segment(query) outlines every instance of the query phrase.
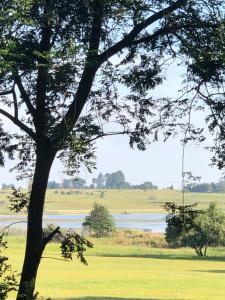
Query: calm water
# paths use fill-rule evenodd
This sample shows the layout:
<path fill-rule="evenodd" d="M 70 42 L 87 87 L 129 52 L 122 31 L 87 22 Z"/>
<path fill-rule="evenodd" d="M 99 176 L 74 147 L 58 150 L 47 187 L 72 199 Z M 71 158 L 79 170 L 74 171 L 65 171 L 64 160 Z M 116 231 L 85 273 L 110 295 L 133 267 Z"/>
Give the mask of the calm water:
<path fill-rule="evenodd" d="M 134 213 L 136 214 L 130 213 L 132 214 L 113 214 L 113 217 L 118 228 L 122 228 L 137 229 L 155 232 L 164 232 L 166 227 L 165 220 L 165 214 L 154 214 L 148 213 L 142 214 Z M 62 228 L 72 228 L 77 229 L 82 227 L 82 222 L 84 221 L 86 214 L 66 215 L 61 214 L 59 215 L 44 215 L 44 225 L 51 223 L 58 225 Z M 6 226 L 13 222 L 25 221 L 25 216 L 10 216 L 2 215 L 0 218 L 0 226 Z M 14 224 L 14 227 L 24 227 L 27 225 L 24 223 Z"/>

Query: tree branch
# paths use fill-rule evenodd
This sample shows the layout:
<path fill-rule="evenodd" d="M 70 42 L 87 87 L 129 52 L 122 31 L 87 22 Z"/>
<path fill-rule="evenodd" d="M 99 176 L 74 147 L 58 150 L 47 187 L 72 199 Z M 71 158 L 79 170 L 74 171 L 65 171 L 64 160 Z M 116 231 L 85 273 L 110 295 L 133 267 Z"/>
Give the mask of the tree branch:
<path fill-rule="evenodd" d="M 57 260 L 65 262 L 70 262 L 68 260 L 64 259 L 57 258 L 53 257 L 45 256 L 40 257 L 43 259 L 50 259 Z"/>
<path fill-rule="evenodd" d="M 14 116 L 17 120 L 18 118 L 18 105 L 17 96 L 14 89 L 13 90 L 12 94 L 13 94 L 14 108 Z"/>
<path fill-rule="evenodd" d="M 106 137 L 109 136 L 123 135 L 127 134 L 131 134 L 132 132 L 128 130 L 123 130 L 125 131 L 113 132 L 109 132 L 100 134 L 97 136 L 89 140 L 88 139 L 88 143 L 92 142 L 100 138 Z"/>
<path fill-rule="evenodd" d="M 33 117 L 35 117 L 35 113 L 36 113 L 35 109 L 32 104 L 30 100 L 29 96 L 24 87 L 21 80 L 20 76 L 17 74 L 18 75 L 14 76 L 14 80 L 19 90 L 21 96 L 26 105 L 29 112 Z"/>
<path fill-rule="evenodd" d="M 48 242 L 50 242 L 57 233 L 62 233 L 60 231 L 60 227 L 59 226 L 53 230 L 46 238 L 45 237 L 43 242 L 44 246 L 48 244 Z"/>
<path fill-rule="evenodd" d="M 175 2 L 168 7 L 167 7 L 156 13 L 152 15 L 144 21 L 138 24 L 131 30 L 129 34 L 127 34 L 124 38 L 108 49 L 102 53 L 99 57 L 101 63 L 105 62 L 107 60 L 112 56 L 119 52 L 123 49 L 127 47 L 131 46 L 137 36 L 145 29 L 154 23 L 158 21 L 166 15 L 186 5 L 187 1 L 188 0 L 180 0 Z"/>
<path fill-rule="evenodd" d="M 52 1 L 45 1 L 44 7 L 43 18 L 43 24 L 41 30 L 41 40 L 39 46 L 39 51 L 41 55 L 38 58 L 38 68 L 37 81 L 36 104 L 36 111 L 37 115 L 35 125 L 38 137 L 46 133 L 47 118 L 46 113 L 46 97 L 48 82 L 49 63 L 49 59 L 47 56 L 51 48 L 51 43 L 52 29 L 49 21 L 51 8 L 52 4 Z"/>
<path fill-rule="evenodd" d="M 10 228 L 11 226 L 21 223 L 27 223 L 27 221 L 18 221 L 11 223 L 3 228 L 0 232 L 1 235 L 3 233 Z"/>
<path fill-rule="evenodd" d="M 12 89 L 7 91 L 1 92 L 0 91 L 0 96 L 4 96 L 9 95 L 13 93 L 13 87 Z"/>
<path fill-rule="evenodd" d="M 89 44 L 89 49 L 87 55 L 83 73 L 74 99 L 67 112 L 60 124 L 55 127 L 56 135 L 59 141 L 70 132 L 76 123 L 86 102 L 92 86 L 94 79 L 96 73 L 101 64 L 105 62 L 107 59 L 120 51 L 124 48 L 130 46 L 131 44 L 138 35 L 140 33 L 149 26 L 162 18 L 166 15 L 185 5 L 187 2 L 187 0 L 179 0 L 167 7 L 156 13 L 152 15 L 144 21 L 134 26 L 134 27 L 121 41 L 117 43 L 113 46 L 98 56 L 98 51 L 100 42 L 101 30 L 104 8 L 104 1 L 100 0 L 95 0 L 94 7 L 94 14 Z"/>
<path fill-rule="evenodd" d="M 22 130 L 26 133 L 34 140 L 36 140 L 36 135 L 33 130 L 26 125 L 18 119 L 7 112 L 5 110 L 1 109 L 0 110 L 0 114 L 4 115 L 6 117 L 10 120 Z"/>
<path fill-rule="evenodd" d="M 86 102 L 88 96 L 90 92 L 94 79 L 96 73 L 100 65 L 98 57 L 98 52 L 100 41 L 101 35 L 101 31 L 104 9 L 104 0 L 95 0 L 94 5 L 94 15 L 92 25 L 89 42 L 89 47 L 84 68 L 82 76 L 75 96 L 73 101 L 70 106 L 66 114 L 60 124 L 56 127 L 55 131 L 57 136 L 59 140 L 70 132 L 76 123 Z"/>

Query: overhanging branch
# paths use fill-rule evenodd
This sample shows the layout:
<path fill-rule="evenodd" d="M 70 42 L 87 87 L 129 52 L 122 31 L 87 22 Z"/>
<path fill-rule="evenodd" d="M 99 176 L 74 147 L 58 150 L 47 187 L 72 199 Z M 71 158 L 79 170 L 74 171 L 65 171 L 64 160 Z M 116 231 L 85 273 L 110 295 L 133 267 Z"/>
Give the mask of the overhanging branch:
<path fill-rule="evenodd" d="M 4 110 L 2 109 L 0 109 L 0 114 L 1 114 L 6 117 L 10 120 L 22 130 L 26 133 L 34 140 L 36 140 L 36 135 L 33 130 L 26 125 L 17 118 L 13 116 Z"/>

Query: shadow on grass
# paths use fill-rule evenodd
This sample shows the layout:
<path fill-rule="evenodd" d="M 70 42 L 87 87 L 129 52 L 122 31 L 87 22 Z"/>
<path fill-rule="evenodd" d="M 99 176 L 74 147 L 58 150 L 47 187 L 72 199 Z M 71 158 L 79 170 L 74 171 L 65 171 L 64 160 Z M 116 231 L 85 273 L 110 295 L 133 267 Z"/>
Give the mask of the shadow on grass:
<path fill-rule="evenodd" d="M 193 272 L 197 272 L 208 273 L 223 274 L 225 274 L 225 270 L 193 270 Z"/>
<path fill-rule="evenodd" d="M 190 260 L 217 261 L 225 261 L 225 256 L 217 256 L 205 257 L 191 256 L 179 255 L 159 254 L 126 254 L 104 253 L 99 253 L 92 256 L 106 257 L 110 257 L 127 258 L 144 258 L 159 259 L 178 260 Z"/>
<path fill-rule="evenodd" d="M 91 297 L 86 297 L 70 298 L 56 298 L 53 300 L 186 300 L 184 299 L 162 299 L 156 298 L 158 299 L 154 298 L 124 298 L 118 297 L 120 298 L 116 297 L 95 297 L 89 296 Z"/>

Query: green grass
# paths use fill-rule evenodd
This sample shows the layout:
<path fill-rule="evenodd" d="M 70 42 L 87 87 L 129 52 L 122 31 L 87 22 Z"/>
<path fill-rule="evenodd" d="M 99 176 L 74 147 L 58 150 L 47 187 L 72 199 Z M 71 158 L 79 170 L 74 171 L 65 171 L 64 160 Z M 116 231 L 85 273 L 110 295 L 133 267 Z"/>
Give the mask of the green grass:
<path fill-rule="evenodd" d="M 87 254 L 88 266 L 83 266 L 76 260 L 70 263 L 47 258 L 42 261 L 38 276 L 37 289 L 41 295 L 46 297 L 50 296 L 53 300 L 71 300 L 75 299 L 84 300 L 104 300 L 125 299 L 134 300 L 138 299 L 153 300 L 220 300 L 224 299 L 225 289 L 225 262 L 224 249 L 209 249 L 210 258 L 200 259 L 195 256 L 192 249 L 157 249 L 144 247 L 122 246 L 111 244 L 109 240 L 103 239 L 99 240 L 94 240 L 95 244 L 95 248 L 90 250 Z M 24 239 L 21 237 L 11 237 L 9 240 L 9 247 L 7 251 L 10 257 L 10 260 L 14 267 L 20 270 L 23 255 Z M 50 244 L 44 254 L 46 257 L 59 258 L 57 252 L 58 244 Z M 16 295 L 11 295 L 10 300 L 14 299 Z"/>
<path fill-rule="evenodd" d="M 70 190 L 64 190 L 65 194 L 61 194 L 61 189 L 56 194 L 54 190 L 48 190 L 47 192 L 45 210 L 46 213 L 77 213 L 89 211 L 92 207 L 94 202 L 100 203 L 106 206 L 111 212 L 162 212 L 162 205 L 167 201 L 174 201 L 177 203 L 181 203 L 182 199 L 180 191 L 160 190 L 149 190 L 145 191 L 141 190 L 77 190 L 77 194 L 66 194 Z M 210 202 L 215 201 L 218 203 L 218 207 L 225 210 L 225 194 L 219 193 L 185 193 L 185 199 L 186 203 L 193 203 L 198 202 L 200 208 L 206 208 Z M 7 191 L 0 191 L 0 205 L 1 213 L 8 213 L 8 203 L 7 194 L 1 194 Z M 102 191 L 104 191 L 104 198 L 100 197 Z"/>

